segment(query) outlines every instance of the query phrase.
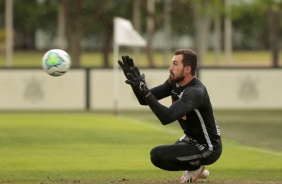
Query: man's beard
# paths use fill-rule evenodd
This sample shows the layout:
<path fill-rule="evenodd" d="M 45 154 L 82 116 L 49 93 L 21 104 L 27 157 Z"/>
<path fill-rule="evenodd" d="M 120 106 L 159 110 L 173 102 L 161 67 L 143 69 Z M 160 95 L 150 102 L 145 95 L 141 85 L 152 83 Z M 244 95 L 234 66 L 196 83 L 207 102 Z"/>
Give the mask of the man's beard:
<path fill-rule="evenodd" d="M 169 78 L 168 79 L 171 84 L 175 84 L 180 82 L 184 80 L 185 77 L 184 76 L 182 71 L 181 75 L 175 78 L 173 78 L 174 74 L 169 75 Z"/>

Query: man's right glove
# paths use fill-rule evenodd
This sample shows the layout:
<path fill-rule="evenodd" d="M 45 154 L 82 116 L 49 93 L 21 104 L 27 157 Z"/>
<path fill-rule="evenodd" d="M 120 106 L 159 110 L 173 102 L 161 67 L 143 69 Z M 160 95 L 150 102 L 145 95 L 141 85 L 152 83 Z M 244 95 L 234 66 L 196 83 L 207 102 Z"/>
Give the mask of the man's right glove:
<path fill-rule="evenodd" d="M 141 76 L 139 69 L 135 66 L 130 68 L 130 73 L 127 74 L 127 76 L 128 80 L 125 81 L 126 83 L 131 85 L 134 90 L 144 98 L 147 98 L 151 93 L 146 84 L 145 80 L 145 76 L 143 73 Z"/>
<path fill-rule="evenodd" d="M 131 71 L 130 72 L 130 68 L 135 66 L 134 65 L 133 59 L 126 55 L 127 56 L 122 56 L 122 61 L 118 60 L 118 62 L 123 71 L 126 78 L 128 79 L 127 73 L 128 75 Z"/>

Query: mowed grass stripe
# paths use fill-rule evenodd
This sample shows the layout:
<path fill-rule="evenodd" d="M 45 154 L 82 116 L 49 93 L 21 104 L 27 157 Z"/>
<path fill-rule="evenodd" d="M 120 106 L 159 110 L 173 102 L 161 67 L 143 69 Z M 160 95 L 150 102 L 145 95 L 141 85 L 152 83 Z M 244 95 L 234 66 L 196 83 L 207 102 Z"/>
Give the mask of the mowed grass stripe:
<path fill-rule="evenodd" d="M 100 115 L 84 113 L 78 114 L 62 114 L 54 113 L 36 114 L 1 114 L 0 131 L 1 144 L 0 161 L 1 165 L 0 170 L 0 179 L 35 179 L 53 178 L 58 179 L 62 178 L 73 179 L 77 178 L 84 179 L 103 179 L 112 178 L 121 179 L 131 173 L 135 170 L 142 175 L 135 175 L 134 172 L 132 178 L 142 178 L 147 175 L 151 175 L 151 171 L 160 172 L 150 163 L 149 154 L 150 149 L 159 141 L 165 137 L 153 139 L 155 131 L 126 123 L 125 120 L 119 120 L 114 116 L 106 114 Z"/>
<path fill-rule="evenodd" d="M 78 181 L 88 183 L 120 183 L 120 181 L 134 183 L 162 183 L 165 181 L 172 183 L 177 183 L 182 172 L 167 172 L 154 167 L 150 162 L 149 155 L 150 149 L 157 145 L 173 143 L 183 133 L 174 127 L 164 126 L 153 121 L 145 121 L 132 118 L 115 116 L 110 114 L 70 113 L 63 114 L 57 113 L 28 113 L 16 114 L 2 113 L 0 123 L 0 178 L 2 183 L 38 183 L 42 182 L 51 183 L 62 183 Z M 218 162 L 208 167 L 210 174 L 209 183 L 254 183 L 267 182 L 280 183 L 282 180 L 282 161 L 281 156 L 260 152 L 262 151 L 253 150 L 239 144 L 224 140 L 224 147 L 222 156 Z M 168 132 L 166 129 L 172 129 Z"/>
<path fill-rule="evenodd" d="M 215 176 L 210 176 L 221 180 L 222 176 L 227 175 L 221 172 L 226 172 L 226 170 L 234 170 L 239 173 L 237 177 L 235 172 L 231 174 L 229 171 L 227 172 L 230 176 L 224 177 L 232 181 L 232 178 L 238 178 L 246 177 L 245 180 L 251 183 L 253 179 L 258 182 L 273 181 L 282 181 L 281 172 L 282 174 L 282 166 L 281 168 L 282 160 L 281 158 L 282 154 L 281 152 L 260 148 L 257 148 L 240 144 L 223 138 L 223 145 L 224 147 L 222 156 L 219 161 L 214 165 L 208 166 L 211 170 L 215 169 Z M 141 120 L 137 120 L 132 118 L 125 118 L 130 122 L 139 126 L 148 127 L 157 131 L 170 134 L 175 135 L 179 134 L 179 131 L 174 128 L 176 127 L 169 127 L 171 131 L 168 131 L 166 126 L 162 126 L 159 122 L 159 126 L 151 122 L 145 122 Z M 267 179 L 264 174 L 269 172 L 272 177 Z M 240 175 L 240 172 L 246 172 L 244 177 L 244 174 Z M 251 172 L 254 170 L 258 170 L 258 172 Z M 222 167 L 224 171 L 220 171 Z M 246 175 L 250 175 L 249 177 Z M 223 164 L 220 163 L 223 162 Z M 219 170 L 219 172 L 216 171 Z"/>
<path fill-rule="evenodd" d="M 130 118 L 128 117 L 120 117 L 120 119 L 122 119 L 126 120 L 126 121 L 139 126 L 151 128 L 151 129 L 165 133 L 175 135 L 180 137 L 183 133 L 181 129 L 180 128 L 176 129 L 176 126 L 172 126 L 168 125 L 164 126 L 163 127 L 161 123 L 156 124 L 155 122 L 147 122 L 143 120 Z M 278 156 L 282 157 L 282 153 L 278 151 L 271 150 L 262 148 L 258 148 L 249 146 L 243 145 L 240 144 L 230 140 L 225 140 L 227 139 L 223 138 L 223 142 L 225 146 L 228 145 L 228 146 L 239 147 L 243 147 L 244 149 L 248 149 L 254 151 L 267 154 Z"/>

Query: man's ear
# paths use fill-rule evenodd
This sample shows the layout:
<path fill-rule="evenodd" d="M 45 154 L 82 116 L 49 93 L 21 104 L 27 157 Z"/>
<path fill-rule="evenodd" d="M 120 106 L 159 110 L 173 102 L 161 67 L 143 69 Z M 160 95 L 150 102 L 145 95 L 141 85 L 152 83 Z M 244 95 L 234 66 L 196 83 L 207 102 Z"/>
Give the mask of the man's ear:
<path fill-rule="evenodd" d="M 184 66 L 184 71 L 186 74 L 191 73 L 191 67 L 190 66 L 186 66 L 185 68 Z"/>

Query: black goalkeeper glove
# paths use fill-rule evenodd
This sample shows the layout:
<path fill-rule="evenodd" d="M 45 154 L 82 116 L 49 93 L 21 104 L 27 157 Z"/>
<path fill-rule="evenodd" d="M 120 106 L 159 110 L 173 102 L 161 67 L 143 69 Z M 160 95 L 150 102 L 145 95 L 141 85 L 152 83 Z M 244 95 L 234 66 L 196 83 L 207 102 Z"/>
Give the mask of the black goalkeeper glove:
<path fill-rule="evenodd" d="M 134 90 L 144 98 L 147 98 L 151 93 L 146 84 L 145 80 L 145 76 L 143 73 L 141 76 L 139 69 L 135 66 L 130 68 L 130 73 L 127 74 L 127 76 L 128 80 L 125 81 L 126 83 L 131 85 Z"/>
<path fill-rule="evenodd" d="M 135 66 L 134 65 L 133 59 L 128 56 L 122 56 L 122 61 L 118 60 L 118 62 L 123 71 L 126 78 L 129 79 L 127 74 L 131 73 L 131 72 L 130 68 Z"/>

